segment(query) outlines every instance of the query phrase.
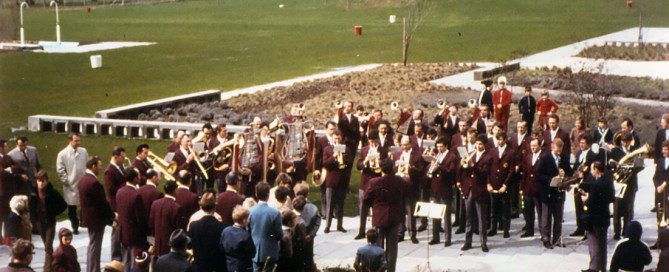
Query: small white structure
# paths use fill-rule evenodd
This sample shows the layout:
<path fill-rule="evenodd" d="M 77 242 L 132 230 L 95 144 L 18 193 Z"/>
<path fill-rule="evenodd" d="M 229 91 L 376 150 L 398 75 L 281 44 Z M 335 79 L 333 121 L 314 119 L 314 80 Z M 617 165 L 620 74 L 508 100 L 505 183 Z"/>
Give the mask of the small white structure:
<path fill-rule="evenodd" d="M 20 30 L 21 46 L 25 44 L 25 36 L 23 24 L 23 8 L 24 6 L 29 7 L 29 6 L 25 1 L 21 3 L 20 8 L 20 21 L 21 25 Z"/>
<path fill-rule="evenodd" d="M 389 21 L 391 24 L 396 22 L 396 15 L 390 15 L 389 17 Z"/>
<path fill-rule="evenodd" d="M 59 23 L 59 16 L 58 5 L 56 1 L 54 0 L 53 0 L 50 2 L 50 6 L 56 5 L 56 24 L 57 22 L 56 28 L 57 42 L 60 43 L 61 41 L 61 35 Z"/>
<path fill-rule="evenodd" d="M 91 57 L 90 55 L 91 66 L 93 69 L 100 68 L 102 65 L 102 59 L 101 55 L 92 55 Z"/>

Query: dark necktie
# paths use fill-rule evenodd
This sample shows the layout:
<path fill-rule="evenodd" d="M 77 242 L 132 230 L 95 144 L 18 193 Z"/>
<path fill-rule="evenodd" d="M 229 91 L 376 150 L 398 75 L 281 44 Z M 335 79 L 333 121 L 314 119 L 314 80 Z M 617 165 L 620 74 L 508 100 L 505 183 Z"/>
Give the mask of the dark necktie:
<path fill-rule="evenodd" d="M 27 163 L 28 167 L 30 167 L 30 161 L 25 151 L 22 151 L 22 153 Z"/>

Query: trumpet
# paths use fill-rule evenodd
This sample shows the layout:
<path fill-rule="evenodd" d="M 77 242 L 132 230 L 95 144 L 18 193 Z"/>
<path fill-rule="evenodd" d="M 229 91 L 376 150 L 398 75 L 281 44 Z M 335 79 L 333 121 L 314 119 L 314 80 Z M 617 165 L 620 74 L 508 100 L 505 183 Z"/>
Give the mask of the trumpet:
<path fill-rule="evenodd" d="M 334 103 L 335 108 L 339 108 L 338 109 L 343 107 L 343 102 L 340 100 L 336 100 Z"/>
<path fill-rule="evenodd" d="M 408 163 L 404 163 L 404 162 L 400 160 L 401 161 L 397 161 L 398 167 L 397 165 L 397 170 L 396 175 L 402 177 L 409 177 L 409 167 Z"/>
<path fill-rule="evenodd" d="M 435 172 L 439 165 L 436 160 L 433 160 L 430 165 L 428 171 L 426 175 L 428 178 L 432 178 L 434 176 Z"/>
<path fill-rule="evenodd" d="M 305 106 L 306 107 L 304 103 L 298 103 L 300 104 L 296 104 L 297 110 L 301 111 L 301 112 L 305 110 Z"/>
<path fill-rule="evenodd" d="M 177 181 L 176 180 L 173 175 L 176 171 L 177 167 L 176 162 L 173 161 L 169 163 L 156 155 L 150 151 L 148 153 L 147 160 L 152 166 L 154 168 L 161 172 L 162 172 L 166 179 L 173 181 Z"/>
<path fill-rule="evenodd" d="M 468 102 L 468 107 L 471 108 L 475 108 L 477 103 L 475 99 L 470 99 Z"/>
<path fill-rule="evenodd" d="M 129 158 L 125 157 L 124 160 L 122 167 L 125 169 L 126 168 L 132 167 L 132 164 Z"/>
<path fill-rule="evenodd" d="M 380 162 L 380 155 L 376 147 L 371 148 L 371 145 L 368 153 L 366 157 L 366 161 L 368 158 L 367 166 L 372 169 L 374 170 L 374 172 L 378 174 L 381 173 Z"/>
<path fill-rule="evenodd" d="M 390 105 L 391 109 L 392 110 L 397 110 L 399 109 L 399 105 L 397 101 L 393 101 L 393 103 L 392 101 Z"/>
<path fill-rule="evenodd" d="M 445 108 L 446 104 L 444 100 L 443 99 L 439 99 L 437 103 L 437 108 L 441 109 Z"/>
<path fill-rule="evenodd" d="M 340 169 L 344 169 L 346 166 L 344 159 L 344 155 L 343 152 L 335 152 L 335 158 L 338 163 L 339 170 Z"/>
<path fill-rule="evenodd" d="M 195 161 L 198 167 L 202 173 L 205 179 L 209 179 L 209 177 L 206 170 L 201 163 L 198 157 L 194 160 Z M 191 147 L 189 145 L 188 149 L 191 153 L 198 154 L 196 153 L 195 153 Z M 204 153 L 206 153 L 205 151 Z"/>

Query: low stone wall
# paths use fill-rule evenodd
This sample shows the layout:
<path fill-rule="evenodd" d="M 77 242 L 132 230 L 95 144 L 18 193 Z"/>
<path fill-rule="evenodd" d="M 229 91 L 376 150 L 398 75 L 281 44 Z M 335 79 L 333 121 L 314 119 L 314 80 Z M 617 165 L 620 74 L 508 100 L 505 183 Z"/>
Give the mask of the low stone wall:
<path fill-rule="evenodd" d="M 221 101 L 221 90 L 209 90 L 206 91 L 172 97 L 135 104 L 109 109 L 97 111 L 94 116 L 98 118 L 123 119 L 136 119 L 140 113 L 147 113 L 153 110 L 159 110 L 161 111 L 165 108 L 175 108 L 175 107 L 190 103 L 204 103 L 214 101 Z"/>

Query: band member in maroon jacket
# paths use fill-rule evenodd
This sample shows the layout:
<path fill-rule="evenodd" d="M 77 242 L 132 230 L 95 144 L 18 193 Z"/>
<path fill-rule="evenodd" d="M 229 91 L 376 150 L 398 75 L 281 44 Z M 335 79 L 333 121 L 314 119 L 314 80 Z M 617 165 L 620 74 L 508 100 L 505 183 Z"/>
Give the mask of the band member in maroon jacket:
<path fill-rule="evenodd" d="M 405 201 L 405 210 L 409 223 L 409 231 L 411 235 L 411 239 L 413 243 L 418 243 L 416 236 L 417 231 L 416 226 L 416 219 L 413 214 L 414 207 L 420 195 L 420 186 L 427 183 L 425 174 L 426 163 L 422 156 L 422 150 L 412 149 L 410 139 L 408 136 L 402 136 L 401 143 L 402 151 L 393 154 L 393 160 L 395 160 L 397 172 L 401 174 L 410 181 L 410 190 Z"/>
<path fill-rule="evenodd" d="M 146 184 L 146 176 L 147 170 L 151 168 L 151 164 L 147 161 L 149 150 L 149 146 L 146 144 L 142 144 L 137 147 L 136 152 L 136 157 L 132 163 L 132 167 L 139 171 L 140 179 L 139 186 L 142 186 Z"/>
<path fill-rule="evenodd" d="M 486 134 L 487 130 L 486 126 L 489 121 L 493 121 L 493 119 L 486 117 L 489 116 L 489 110 L 488 106 L 484 105 L 479 106 L 480 111 L 479 116 L 474 116 L 470 121 L 469 119 L 468 125 L 469 127 L 473 127 L 477 129 L 478 134 Z"/>
<path fill-rule="evenodd" d="M 156 188 L 160 183 L 161 176 L 159 172 L 154 169 L 150 169 L 146 175 L 147 180 L 146 184 L 140 187 L 138 191 L 142 197 L 145 210 L 145 215 L 147 219 L 153 202 L 158 199 L 162 198 L 164 195 L 161 191 Z"/>
<path fill-rule="evenodd" d="M 342 138 L 341 142 L 347 147 L 346 153 L 349 153 L 352 162 L 356 153 L 361 137 L 359 130 L 359 122 L 357 118 L 353 113 L 353 104 L 351 100 L 343 102 L 343 107 L 338 119 L 337 126 L 341 133 Z M 350 182 L 351 174 L 353 167 L 353 163 L 351 163 L 346 165 L 344 173 L 344 182 L 348 188 Z M 340 198 L 344 199 L 345 195 Z"/>
<path fill-rule="evenodd" d="M 378 125 L 379 141 L 381 148 L 386 149 L 384 150 L 389 150 L 390 147 L 394 145 L 393 137 L 394 135 L 392 132 L 390 123 L 386 120 L 381 120 Z"/>
<path fill-rule="evenodd" d="M 227 185 L 227 189 L 223 192 L 219 193 L 216 197 L 216 212 L 221 216 L 224 223 L 230 226 L 234 224 L 232 213 L 235 207 L 243 204 L 244 198 L 239 194 L 237 190 L 240 177 L 238 173 L 233 171 L 228 173 L 225 178 Z"/>
<path fill-rule="evenodd" d="M 449 105 L 448 108 L 448 115 L 437 114 L 434 118 L 434 123 L 440 127 L 440 131 L 439 135 L 442 136 L 447 135 L 450 137 L 460 132 L 459 127 L 460 129 L 459 122 L 462 120 L 457 116 L 458 109 L 456 105 Z"/>
<path fill-rule="evenodd" d="M 535 177 L 539 164 L 539 158 L 546 153 L 542 151 L 539 139 L 533 138 L 530 142 L 530 152 L 525 155 L 523 160 L 521 169 L 523 178 L 521 184 L 520 193 L 522 197 L 524 209 L 523 210 L 523 216 L 525 220 L 524 232 L 521 234 L 521 238 L 534 236 L 535 216 L 535 210 L 538 224 L 539 226 L 541 222 L 541 210 L 542 206 L 539 197 L 539 191 L 540 185 Z"/>
<path fill-rule="evenodd" d="M 511 202 L 511 217 L 516 218 L 522 212 L 521 210 L 519 190 L 522 177 L 521 172 L 522 161 L 525 155 L 530 152 L 529 141 L 530 143 L 531 138 L 526 121 L 519 121 L 517 124 L 517 133 L 511 136 L 508 143 L 509 147 L 515 153 L 514 162 L 515 168 L 510 181 L 509 191 Z"/>
<path fill-rule="evenodd" d="M 337 231 L 346 232 L 343 226 L 343 216 L 345 197 L 348 190 L 348 183 L 346 179 L 346 168 L 353 164 L 354 155 L 350 153 L 348 147 L 343 154 L 340 152 L 334 152 L 335 145 L 339 145 L 342 135 L 337 129 L 333 135 L 333 144 L 324 148 L 323 153 L 323 167 L 328 170 L 325 178 L 326 194 L 326 224 L 324 232 L 329 234 L 332 218 L 336 212 L 337 220 Z"/>
<path fill-rule="evenodd" d="M 166 181 L 163 188 L 165 192 L 165 197 L 157 200 L 152 204 L 149 219 L 149 228 L 155 233 L 154 254 L 157 257 L 169 253 L 170 251 L 169 241 L 170 235 L 174 230 L 185 227 L 184 222 L 188 219 L 185 216 L 183 207 L 176 202 L 175 195 L 178 185 L 176 181 Z"/>
<path fill-rule="evenodd" d="M 511 176 L 515 168 L 515 154 L 512 149 L 508 147 L 506 132 L 502 131 L 496 133 L 497 147 L 490 150 L 490 156 L 492 157 L 491 170 L 489 181 L 487 188 L 491 194 L 492 198 L 491 228 L 487 236 L 495 236 L 497 231 L 497 226 L 501 224 L 504 238 L 509 238 L 510 218 L 511 212 L 510 201 L 511 197 L 509 191 Z"/>
<path fill-rule="evenodd" d="M 186 171 L 182 170 L 179 174 L 179 178 L 178 187 L 174 195 L 177 202 L 183 207 L 184 213 L 184 222 L 182 222 L 182 226 L 187 226 L 187 221 L 193 213 L 194 213 L 199 209 L 198 198 L 197 194 L 193 193 L 189 188 L 192 184 L 192 175 Z"/>
<path fill-rule="evenodd" d="M 118 220 L 118 228 L 121 244 L 122 261 L 127 271 L 134 267 L 135 253 L 136 249 L 148 250 L 147 236 L 148 232 L 148 219 L 145 215 L 146 213 L 142 198 L 138 191 L 139 177 L 138 172 L 131 168 L 129 168 L 124 171 L 126 181 L 125 185 L 118 190 L 116 197 Z"/>
<path fill-rule="evenodd" d="M 123 163 L 125 159 L 125 152 L 124 148 L 116 146 L 112 152 L 110 163 L 105 170 L 103 181 L 108 193 L 108 200 L 112 208 L 112 210 L 116 212 L 116 192 L 125 185 L 125 181 Z M 119 235 L 117 226 L 112 228 L 111 243 L 112 259 L 121 261 L 121 251 Z"/>
<path fill-rule="evenodd" d="M 387 150 L 380 147 L 378 136 L 378 132 L 374 130 L 369 132 L 368 140 L 368 144 L 362 148 L 356 166 L 361 173 L 359 189 L 360 225 L 358 235 L 354 238 L 357 240 L 365 238 L 367 217 L 370 207 L 365 205 L 363 201 L 365 191 L 367 190 L 368 181 L 373 178 L 381 176 L 379 162 L 383 159 L 387 158 Z M 377 154 L 379 159 L 370 159 L 369 154 Z"/>
<path fill-rule="evenodd" d="M 431 197 L 433 202 L 446 205 L 446 209 L 444 225 L 445 235 L 445 242 L 444 247 L 451 246 L 451 238 L 452 228 L 451 215 L 453 212 L 453 190 L 458 174 L 460 163 L 460 158 L 457 152 L 449 151 L 449 136 L 445 136 L 437 139 L 435 144 L 438 152 L 428 167 L 428 179 L 431 174 Z M 433 222 L 433 239 L 428 243 L 432 245 L 440 243 L 439 230 L 437 226 L 441 226 L 441 220 L 434 219 Z"/>
<path fill-rule="evenodd" d="M 208 147 L 210 148 L 209 152 L 214 152 L 217 154 L 222 151 L 224 147 L 221 145 L 232 139 L 228 137 L 228 132 L 226 124 L 220 124 L 215 127 L 216 137 L 211 137 Z M 220 192 L 224 191 L 226 187 L 225 181 L 225 177 L 230 170 L 231 163 L 221 165 L 220 170 L 214 170 L 213 175 L 217 190 Z M 231 150 L 235 147 L 231 146 L 229 147 Z"/>
<path fill-rule="evenodd" d="M 544 145 L 550 147 L 553 141 L 557 138 L 561 139 L 564 144 L 564 146 L 562 150 L 562 154 L 566 154 L 568 157 L 571 152 L 571 146 L 569 137 L 569 133 L 559 127 L 559 116 L 554 114 L 548 116 L 548 126 L 544 133 Z"/>
<path fill-rule="evenodd" d="M 336 128 L 336 124 L 332 121 L 328 121 L 326 124 L 326 135 L 322 136 L 317 139 L 315 148 L 314 152 L 314 168 L 313 177 L 320 177 L 323 173 L 322 174 L 323 162 L 323 150 L 328 146 L 333 145 L 333 135 Z M 324 182 L 320 187 L 321 195 L 321 214 L 327 215 L 327 208 L 326 193 L 325 195 L 326 187 Z"/>
<path fill-rule="evenodd" d="M 379 234 L 378 245 L 385 248 L 385 251 L 389 272 L 394 272 L 397 258 L 398 231 L 402 220 L 403 211 L 402 202 L 403 197 L 406 193 L 403 179 L 394 174 L 393 165 L 393 161 L 389 159 L 385 159 L 380 162 L 382 173 L 382 177 L 373 178 L 369 183 L 364 195 L 363 202 L 372 209 L 372 223 Z"/>
<path fill-rule="evenodd" d="M 461 146 L 466 147 L 467 141 L 467 131 L 469 127 L 467 126 L 467 122 L 463 120 L 458 121 L 458 126 L 459 132 L 455 134 L 451 137 L 451 141 L 449 144 L 451 151 L 456 152 L 457 152 L 457 148 Z"/>
<path fill-rule="evenodd" d="M 102 168 L 101 161 L 97 156 L 87 158 L 86 171 L 79 180 L 78 186 L 81 208 L 81 226 L 88 228 L 89 240 L 87 255 L 87 272 L 100 272 L 100 256 L 105 225 L 111 225 L 116 220 L 115 215 L 110 205 L 105 196 L 104 187 L 98 181 L 96 177 Z"/>
<path fill-rule="evenodd" d="M 168 145 L 166 149 L 166 153 L 173 153 L 177 152 L 181 144 L 181 140 L 184 135 L 186 135 L 184 131 L 183 130 L 179 130 L 174 137 L 174 141 Z"/>
<path fill-rule="evenodd" d="M 541 152 L 544 153 L 552 152 L 551 151 L 551 146 L 546 144 L 545 145 L 544 136 L 544 130 L 538 129 L 540 130 L 535 130 L 532 134 L 532 138 L 535 139 L 537 139 L 539 144 L 541 148 Z"/>
<path fill-rule="evenodd" d="M 462 190 L 463 183 L 459 182 L 463 179 L 463 171 L 459 171 L 458 176 L 458 180 L 455 182 L 458 188 L 457 193 L 458 209 L 457 213 L 456 220 L 460 224 L 454 224 L 459 227 L 454 233 L 457 234 L 465 233 L 466 224 L 467 224 L 466 196 Z M 464 146 L 468 154 L 470 154 L 475 151 L 476 147 L 477 132 L 476 128 L 469 127 L 466 132 L 466 138 Z M 452 152 L 458 152 L 457 149 L 453 149 Z M 458 153 L 459 157 L 461 155 Z"/>
<path fill-rule="evenodd" d="M 461 174 L 462 179 L 461 184 L 462 192 L 466 199 L 465 203 L 467 212 L 467 219 L 465 243 L 461 250 L 467 250 L 472 248 L 472 238 L 474 231 L 474 225 L 478 222 L 479 233 L 483 252 L 488 252 L 487 241 L 487 233 L 486 229 L 488 217 L 488 212 L 490 204 L 490 196 L 487 187 L 492 159 L 486 151 L 485 146 L 488 140 L 487 135 L 478 135 L 475 144 L 476 145 L 475 152 L 470 154 L 470 157 L 464 159 Z"/>
<path fill-rule="evenodd" d="M 417 126 L 415 127 L 414 128 L 414 134 L 410 136 L 409 136 L 411 143 L 412 149 L 421 150 L 422 150 L 424 140 L 426 140 L 426 135 L 425 131 L 423 131 L 424 126 Z"/>
<path fill-rule="evenodd" d="M 564 191 L 560 191 L 557 187 L 551 187 L 552 179 L 558 177 L 572 176 L 572 171 L 569 161 L 569 154 L 564 154 L 564 149 L 565 145 L 560 138 L 554 140 L 551 146 L 551 152 L 544 155 L 539 159 L 539 164 L 538 169 L 535 175 L 540 184 L 539 197 L 542 203 L 542 211 L 541 234 L 544 247 L 551 250 L 554 245 L 564 248 L 564 244 L 560 241 L 565 197 Z M 549 125 L 552 119 L 549 116 Z"/>

